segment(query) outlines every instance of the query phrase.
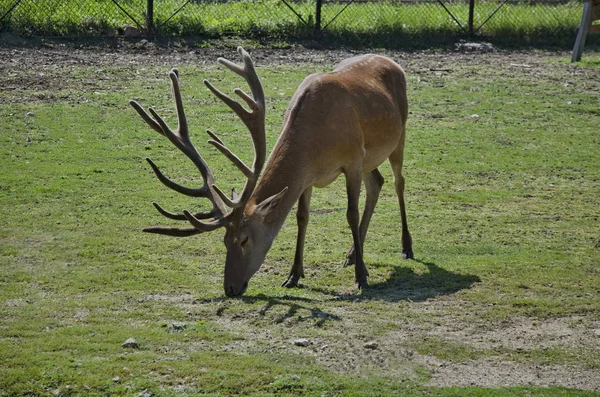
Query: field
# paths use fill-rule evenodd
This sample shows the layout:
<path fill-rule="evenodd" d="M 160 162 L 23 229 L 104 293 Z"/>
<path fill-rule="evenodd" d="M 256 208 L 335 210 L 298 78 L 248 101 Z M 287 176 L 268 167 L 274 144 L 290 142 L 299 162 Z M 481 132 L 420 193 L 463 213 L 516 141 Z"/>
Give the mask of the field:
<path fill-rule="evenodd" d="M 134 98 L 175 122 L 167 74 L 174 65 L 180 69 L 183 94 L 194 142 L 210 164 L 221 188 L 242 187 L 242 175 L 208 143 L 203 130 L 210 127 L 247 162 L 252 158 L 250 136 L 228 109 L 209 94 L 201 80 L 207 78 L 228 93 L 242 82 L 215 64 L 218 55 L 235 59 L 234 49 L 158 48 L 137 50 L 79 49 L 56 45 L 36 48 L 0 47 L 0 153 L 2 160 L 0 183 L 0 395 L 129 395 L 133 396 L 228 395 L 387 396 L 393 395 L 510 396 L 592 396 L 600 393 L 600 54 L 586 52 L 582 64 L 569 64 L 569 53 L 527 52 L 474 53 L 388 52 L 408 73 L 410 111 L 405 165 L 408 213 L 416 260 L 401 260 L 399 215 L 389 165 L 380 168 L 386 180 L 365 245 L 365 259 L 370 272 L 370 287 L 358 292 L 353 283 L 353 270 L 341 266 L 352 239 L 345 220 L 344 181 L 314 191 L 305 257 L 306 277 L 297 289 L 280 288 L 292 263 L 296 229 L 294 214 L 289 216 L 266 260 L 241 299 L 226 299 L 222 287 L 224 252 L 222 230 L 184 240 L 141 233 L 144 226 L 173 224 L 153 210 L 153 199 L 172 211 L 203 209 L 204 202 L 180 196 L 161 185 L 143 159 L 150 156 L 170 178 L 193 187 L 202 180 L 188 160 L 141 121 L 127 102 Z M 276 141 L 284 111 L 297 85 L 309 73 L 326 70 L 351 53 L 290 47 L 286 50 L 251 49 L 268 98 L 268 148 Z M 136 338 L 138 348 L 122 347 L 127 338 Z M 309 346 L 296 346 L 298 338 L 307 338 Z"/>

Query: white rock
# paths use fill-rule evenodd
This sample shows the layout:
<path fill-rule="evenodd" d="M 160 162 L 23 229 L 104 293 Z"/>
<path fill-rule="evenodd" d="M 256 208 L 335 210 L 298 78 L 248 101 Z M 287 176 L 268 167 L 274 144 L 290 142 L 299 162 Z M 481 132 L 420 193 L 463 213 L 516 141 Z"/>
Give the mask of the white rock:
<path fill-rule="evenodd" d="M 187 324 L 182 322 L 173 322 L 171 325 L 173 329 L 173 330 L 177 331 L 181 331 L 186 329 L 187 328 Z"/>
<path fill-rule="evenodd" d="M 135 338 L 129 338 L 123 343 L 122 347 L 127 348 L 139 348 L 139 346 Z"/>
<path fill-rule="evenodd" d="M 379 346 L 377 342 L 373 341 L 372 341 L 365 343 L 363 346 L 364 348 L 374 350 L 378 349 Z"/>

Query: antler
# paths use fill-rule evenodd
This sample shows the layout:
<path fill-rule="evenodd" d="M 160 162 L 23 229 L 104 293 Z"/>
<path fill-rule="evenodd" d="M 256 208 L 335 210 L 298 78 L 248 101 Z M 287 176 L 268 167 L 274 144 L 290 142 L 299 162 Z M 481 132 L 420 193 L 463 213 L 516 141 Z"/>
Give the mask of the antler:
<path fill-rule="evenodd" d="M 249 199 L 256 185 L 266 157 L 265 121 L 265 104 L 263 88 L 254 68 L 251 56 L 241 47 L 237 48 L 243 60 L 243 66 L 239 66 L 223 58 L 219 58 L 218 62 L 244 78 L 251 89 L 252 97 L 238 88 L 233 91 L 243 99 L 250 108 L 250 111 L 217 89 L 205 79 L 204 84 L 220 99 L 234 111 L 250 131 L 253 140 L 255 155 L 252 170 L 248 167 L 232 152 L 224 144 L 212 131 L 206 131 L 212 139 L 208 141 L 229 159 L 246 176 L 247 181 L 241 194 L 238 199 L 230 199 L 215 185 L 213 174 L 204 160 L 190 141 L 187 122 L 184 111 L 179 84 L 179 73 L 175 68 L 169 73 L 177 111 L 178 128 L 172 131 L 165 121 L 150 107 L 151 117 L 135 100 L 130 103 L 146 123 L 157 132 L 165 136 L 195 164 L 202 176 L 204 183 L 200 188 L 187 188 L 168 179 L 149 158 L 147 160 L 160 181 L 171 189 L 190 196 L 207 198 L 214 204 L 211 211 L 193 214 L 184 209 L 183 214 L 172 214 L 156 203 L 152 203 L 162 215 L 174 220 L 188 220 L 194 228 L 177 228 L 155 227 L 144 228 L 144 231 L 175 236 L 188 236 L 217 229 L 229 223 L 243 208 Z M 229 214 L 225 206 L 233 209 Z M 213 219 L 207 222 L 200 221 L 203 219 Z"/>
<path fill-rule="evenodd" d="M 242 47 L 238 47 L 238 51 L 242 57 L 244 63 L 243 68 L 223 58 L 219 58 L 218 62 L 244 78 L 251 89 L 252 97 L 237 87 L 234 92 L 246 102 L 251 110 L 247 110 L 238 103 L 217 89 L 205 79 L 204 84 L 220 99 L 232 109 L 244 123 L 250 132 L 253 140 L 255 154 L 252 169 L 246 166 L 236 155 L 232 153 L 214 133 L 207 131 L 212 138 L 209 142 L 225 155 L 246 176 L 247 181 L 238 200 L 234 201 L 230 200 L 221 190 L 214 186 L 216 192 L 226 205 L 235 209 L 244 207 L 255 188 L 266 157 L 265 116 L 265 102 L 263 89 L 250 56 Z"/>

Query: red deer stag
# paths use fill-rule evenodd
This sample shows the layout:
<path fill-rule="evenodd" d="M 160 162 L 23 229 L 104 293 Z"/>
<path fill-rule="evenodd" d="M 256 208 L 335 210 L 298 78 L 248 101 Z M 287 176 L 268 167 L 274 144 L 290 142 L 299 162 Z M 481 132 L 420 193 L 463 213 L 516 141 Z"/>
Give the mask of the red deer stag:
<path fill-rule="evenodd" d="M 188 221 L 193 228 L 148 227 L 143 231 L 176 236 L 189 236 L 225 227 L 224 243 L 227 250 L 224 275 L 224 289 L 227 296 L 243 295 L 251 277 L 257 272 L 291 208 L 298 202 L 297 215 L 298 232 L 295 258 L 284 287 L 295 287 L 303 273 L 303 252 L 312 188 L 327 186 L 341 174 L 345 175 L 348 204 L 346 216 L 353 236 L 353 245 L 344 264 L 355 266 L 355 279 L 359 288 L 367 286 L 368 272 L 363 261 L 363 242 L 384 180 L 377 168 L 387 157 L 392 167 L 401 212 L 403 258 L 413 258 L 411 239 L 407 225 L 404 199 L 403 154 L 407 113 L 406 82 L 404 73 L 400 66 L 384 56 L 366 55 L 344 60 L 330 73 L 311 75 L 302 82 L 292 99 L 284 119 L 282 131 L 259 180 L 266 156 L 264 92 L 250 56 L 240 46 L 238 50 L 243 60 L 243 67 L 221 58 L 217 61 L 244 78 L 250 86 L 252 97 L 239 89 L 233 91 L 249 106 L 248 110 L 204 80 L 205 85 L 238 115 L 252 135 L 255 154 L 252 168 L 246 166 L 212 131 L 207 131 L 211 138 L 209 142 L 228 158 L 246 176 L 247 181 L 240 195 L 230 198 L 215 185 L 212 172 L 190 141 L 179 85 L 179 72 L 174 69 L 170 74 L 179 127 L 174 130 L 150 107 L 151 116 L 135 101 L 129 102 L 150 127 L 165 136 L 196 165 L 205 183 L 199 188 L 184 187 L 166 178 L 151 160 L 147 159 L 159 180 L 167 186 L 189 196 L 208 198 L 213 203 L 210 211 L 194 214 L 184 210 L 182 214 L 174 214 L 153 203 L 161 214 L 171 219 Z M 366 187 L 366 202 L 363 214 L 359 219 L 359 198 L 362 180 Z"/>

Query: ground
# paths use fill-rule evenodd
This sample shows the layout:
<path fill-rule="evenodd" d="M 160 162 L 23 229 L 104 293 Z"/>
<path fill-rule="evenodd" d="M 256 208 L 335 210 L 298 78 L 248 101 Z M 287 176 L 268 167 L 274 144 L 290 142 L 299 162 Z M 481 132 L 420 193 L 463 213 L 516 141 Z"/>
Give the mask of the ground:
<path fill-rule="evenodd" d="M 348 314 L 353 311 L 352 299 L 360 300 L 364 298 L 341 295 L 331 296 L 322 312 L 318 302 L 307 302 L 306 306 L 286 304 L 285 300 L 265 299 L 261 310 L 230 309 L 231 304 L 226 299 L 204 302 L 196 296 L 172 293 L 148 295 L 142 299 L 146 302 L 166 302 L 189 313 L 190 321 L 205 319 L 216 322 L 225 330 L 245 337 L 217 347 L 214 341 L 201 342 L 191 348 L 202 350 L 216 349 L 270 353 L 278 351 L 312 356 L 330 370 L 354 373 L 369 372 L 409 379 L 420 376 L 414 368 L 423 368 L 431 374 L 426 384 L 434 386 L 453 386 L 472 385 L 490 387 L 525 385 L 558 386 L 600 392 L 600 369 L 597 364 L 579 363 L 576 357 L 556 362 L 529 359 L 527 352 L 543 350 L 600 351 L 600 322 L 593 316 L 572 314 L 568 316 L 519 316 L 492 321 L 488 318 L 480 318 L 470 302 L 442 295 L 427 299 L 426 287 L 417 287 L 402 298 L 389 297 L 389 304 L 400 305 L 407 314 L 406 318 L 393 317 L 389 321 L 394 331 L 365 335 L 362 331 L 366 320 Z M 65 71 L 73 67 L 164 66 L 213 64 L 218 56 L 232 57 L 232 48 L 166 48 L 148 44 L 134 45 L 127 49 L 95 48 L 74 48 L 55 43 L 50 46 L 20 47 L 0 47 L 0 76 L 0 90 L 6 93 L 2 100 L 6 103 L 25 103 L 29 101 L 58 101 L 77 98 L 77 90 L 62 88 L 73 85 L 63 80 L 73 76 Z M 380 51 L 391 56 L 403 66 L 408 75 L 434 78 L 462 64 L 477 64 L 497 70 L 499 74 L 521 74 L 525 77 L 552 74 L 552 68 L 561 75 L 556 84 L 566 84 L 572 79 L 599 78 L 598 71 L 567 66 L 556 59 L 568 59 L 569 53 L 539 51 L 475 53 L 425 51 L 408 53 Z M 334 65 L 343 58 L 354 55 L 356 51 L 334 50 L 313 50 L 302 47 L 292 47 L 284 50 L 253 49 L 251 53 L 257 65 Z M 411 347 L 411 341 L 424 339 L 437 347 L 440 340 L 468 347 L 462 358 L 428 354 L 424 350 Z M 294 346 L 293 339 L 304 336 L 295 331 L 288 334 L 286 328 L 292 330 L 298 321 L 316 325 L 334 323 L 342 318 L 344 327 L 329 326 L 320 334 L 311 334 L 308 346 Z M 100 85 L 98 76 L 80 76 L 79 84 L 90 92 Z M 280 274 L 283 280 L 285 271 L 267 266 L 262 271 Z M 471 280 L 463 280 L 463 284 L 476 284 L 479 279 L 475 277 Z M 331 302 L 339 299 L 345 303 L 337 308 Z M 262 323 L 275 324 L 274 329 L 260 327 Z M 25 303 L 15 300 L 6 304 L 18 306 Z M 80 318 L 86 318 L 90 313 L 80 312 Z M 370 341 L 376 344 L 365 347 Z"/>

